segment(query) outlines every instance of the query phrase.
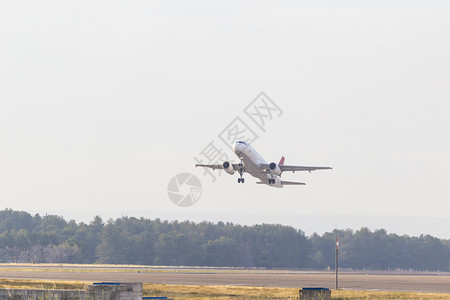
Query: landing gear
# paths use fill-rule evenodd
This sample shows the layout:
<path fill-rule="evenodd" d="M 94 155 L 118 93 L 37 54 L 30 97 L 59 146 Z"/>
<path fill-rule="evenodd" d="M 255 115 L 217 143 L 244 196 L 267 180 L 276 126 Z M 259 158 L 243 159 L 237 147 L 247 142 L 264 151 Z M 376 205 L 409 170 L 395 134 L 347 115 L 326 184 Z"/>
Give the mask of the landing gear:
<path fill-rule="evenodd" d="M 269 184 L 275 184 L 275 179 L 271 178 L 269 178 L 268 181 Z"/>
<path fill-rule="evenodd" d="M 243 159 L 242 157 L 240 158 L 241 160 L 239 164 L 238 163 L 239 169 L 238 171 L 240 175 L 240 178 L 238 178 L 238 183 L 244 183 L 245 181 L 243 177 L 242 177 L 244 172 L 243 163 Z"/>

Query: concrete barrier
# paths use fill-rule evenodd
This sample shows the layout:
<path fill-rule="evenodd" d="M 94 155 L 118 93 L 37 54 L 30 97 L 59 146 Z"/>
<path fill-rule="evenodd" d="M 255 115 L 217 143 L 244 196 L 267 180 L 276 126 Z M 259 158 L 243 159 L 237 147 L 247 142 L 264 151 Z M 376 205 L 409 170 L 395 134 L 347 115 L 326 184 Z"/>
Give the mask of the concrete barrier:
<path fill-rule="evenodd" d="M 143 295 L 143 283 L 95 283 L 95 284 L 87 286 L 86 290 L 81 290 L 39 289 L 0 289 L 0 299 L 29 300 L 73 300 L 77 299 L 84 300 L 141 300 Z"/>
<path fill-rule="evenodd" d="M 45 300 L 49 299 L 54 300 L 65 300 L 80 299 L 85 300 L 90 299 L 85 297 L 85 291 L 79 290 L 55 290 L 21 289 L 0 289 L 0 299 L 29 300 Z"/>
<path fill-rule="evenodd" d="M 86 292 L 91 298 L 88 299 L 96 299 L 133 300 L 141 300 L 143 295 L 143 283 L 95 283 L 92 285 L 88 286 Z"/>
<path fill-rule="evenodd" d="M 331 298 L 331 291 L 327 288 L 322 288 L 318 287 L 316 288 L 304 288 L 301 290 L 299 290 L 299 298 L 303 300 L 303 299 L 308 300 L 330 300 Z"/>

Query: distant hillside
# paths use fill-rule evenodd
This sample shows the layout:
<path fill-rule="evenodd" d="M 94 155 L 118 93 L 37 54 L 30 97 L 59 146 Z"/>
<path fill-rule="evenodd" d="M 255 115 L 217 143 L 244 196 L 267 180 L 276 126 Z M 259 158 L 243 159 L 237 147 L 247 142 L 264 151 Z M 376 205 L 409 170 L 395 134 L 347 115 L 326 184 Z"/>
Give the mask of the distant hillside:
<path fill-rule="evenodd" d="M 346 230 L 337 230 L 322 235 L 314 234 L 308 238 L 302 231 L 288 226 L 266 224 L 250 226 L 244 226 L 220 222 L 216 223 L 206 222 L 201 223 L 153 220 L 142 218 L 124 217 L 104 222 L 98 215 L 89 224 L 67 221 L 60 216 L 52 215 L 41 216 L 37 214 L 33 216 L 26 212 L 6 209 L 0 212 L 0 262 L 71 263 L 97 263 L 163 265 L 256 267 L 275 268 L 305 268 L 322 269 L 334 266 L 335 238 L 340 239 L 340 266 L 344 268 L 361 269 L 393 270 L 397 269 L 410 270 L 449 271 L 450 257 L 450 240 L 442 240 L 429 236 L 412 237 L 389 234 L 382 228 L 373 232 L 364 227 L 358 231 Z"/>

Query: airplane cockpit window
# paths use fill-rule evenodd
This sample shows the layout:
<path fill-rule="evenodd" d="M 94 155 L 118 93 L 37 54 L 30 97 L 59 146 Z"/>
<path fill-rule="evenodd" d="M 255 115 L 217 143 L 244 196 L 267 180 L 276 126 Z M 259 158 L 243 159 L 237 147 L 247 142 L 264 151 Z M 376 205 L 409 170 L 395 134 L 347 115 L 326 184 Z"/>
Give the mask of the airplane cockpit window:
<path fill-rule="evenodd" d="M 243 141 L 239 141 L 235 142 L 238 143 L 242 144 L 247 145 L 247 143 Z"/>

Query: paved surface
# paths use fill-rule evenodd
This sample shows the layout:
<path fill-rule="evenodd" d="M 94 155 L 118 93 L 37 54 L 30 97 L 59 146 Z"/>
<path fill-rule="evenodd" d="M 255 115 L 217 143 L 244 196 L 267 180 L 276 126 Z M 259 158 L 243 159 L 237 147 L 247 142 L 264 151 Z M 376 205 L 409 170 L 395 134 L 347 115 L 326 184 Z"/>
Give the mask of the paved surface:
<path fill-rule="evenodd" d="M 0 278 L 7 279 L 28 279 L 90 281 L 94 282 L 107 281 L 136 282 L 163 284 L 206 285 L 237 285 L 271 287 L 285 287 L 298 288 L 316 286 L 331 288 L 335 288 L 335 274 L 328 272 L 307 273 L 297 272 L 285 272 L 277 273 L 260 271 L 256 272 L 250 271 L 229 272 L 221 270 L 206 270 L 202 274 L 201 270 L 190 271 L 184 270 L 174 271 L 140 272 L 136 270 L 111 271 L 91 270 L 87 272 L 67 271 L 63 269 L 59 271 L 32 271 L 9 269 L 2 268 Z M 374 274 L 362 274 L 348 273 L 339 275 L 339 287 L 344 289 L 367 290 L 404 291 L 450 293 L 450 276 L 446 274 L 440 276 L 436 274 L 432 275 Z"/>

